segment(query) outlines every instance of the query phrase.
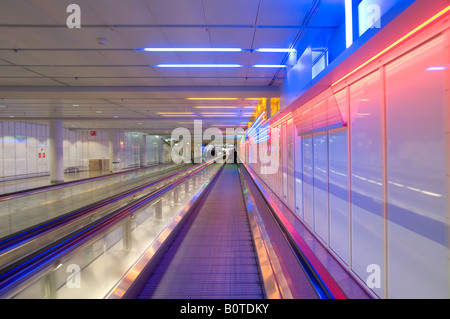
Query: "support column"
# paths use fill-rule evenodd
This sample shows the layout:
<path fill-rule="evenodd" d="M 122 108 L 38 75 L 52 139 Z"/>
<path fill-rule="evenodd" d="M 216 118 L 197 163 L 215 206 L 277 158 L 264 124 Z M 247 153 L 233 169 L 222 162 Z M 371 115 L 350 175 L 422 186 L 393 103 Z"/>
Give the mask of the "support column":
<path fill-rule="evenodd" d="M 120 169 L 120 161 L 119 157 L 120 153 L 120 149 L 119 132 L 114 131 L 110 131 L 109 134 L 109 157 L 110 163 L 109 168 L 112 173 L 116 170 Z"/>
<path fill-rule="evenodd" d="M 146 144 L 146 135 L 142 135 L 140 138 L 140 167 L 145 167 L 147 164 L 147 154 L 146 149 L 147 151 Z"/>
<path fill-rule="evenodd" d="M 271 115 L 272 109 L 272 100 L 271 98 L 267 98 L 266 101 L 266 116 L 267 120 L 271 118 L 272 114 Z"/>
<path fill-rule="evenodd" d="M 158 164 L 159 164 L 163 163 L 164 153 L 164 142 L 162 138 L 158 138 L 158 143 L 157 141 L 158 149 Z"/>
<path fill-rule="evenodd" d="M 63 125 L 62 121 L 50 121 L 49 143 L 50 145 L 49 153 L 50 159 L 50 183 L 59 183 L 64 182 L 64 172 L 63 149 L 63 137 L 64 139 Z"/>

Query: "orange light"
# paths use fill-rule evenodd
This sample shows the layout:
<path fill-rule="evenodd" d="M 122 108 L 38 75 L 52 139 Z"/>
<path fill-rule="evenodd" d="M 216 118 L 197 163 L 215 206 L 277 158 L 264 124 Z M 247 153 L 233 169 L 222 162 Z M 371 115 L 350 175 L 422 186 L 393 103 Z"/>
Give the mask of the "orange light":
<path fill-rule="evenodd" d="M 331 85 L 334 86 L 341 82 L 367 65 L 381 56 L 413 35 L 434 21 L 446 13 L 450 10 L 450 6 L 447 7 L 426 21 L 405 35 L 375 55 L 341 78 Z"/>

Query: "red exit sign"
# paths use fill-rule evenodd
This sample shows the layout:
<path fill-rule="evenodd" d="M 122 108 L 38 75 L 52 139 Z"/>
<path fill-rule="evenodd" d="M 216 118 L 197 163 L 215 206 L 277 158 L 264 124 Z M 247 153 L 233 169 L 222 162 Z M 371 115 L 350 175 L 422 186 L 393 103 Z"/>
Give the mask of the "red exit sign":
<path fill-rule="evenodd" d="M 97 136 L 97 132 L 95 131 L 90 131 L 90 136 Z"/>

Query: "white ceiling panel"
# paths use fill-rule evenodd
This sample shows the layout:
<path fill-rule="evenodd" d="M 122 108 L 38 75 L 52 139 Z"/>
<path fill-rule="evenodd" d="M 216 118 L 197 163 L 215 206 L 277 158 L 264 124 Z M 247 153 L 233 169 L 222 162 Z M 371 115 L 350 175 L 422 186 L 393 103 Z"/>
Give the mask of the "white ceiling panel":
<path fill-rule="evenodd" d="M 219 0 L 205 0 L 203 1 L 207 24 L 242 25 L 252 25 L 256 23 L 257 19 L 260 0 L 225 0 L 227 1 Z"/>
<path fill-rule="evenodd" d="M 211 41 L 211 46 L 219 48 L 233 48 L 252 49 L 253 38 L 255 30 L 251 28 L 212 28 L 208 29 Z"/>
<path fill-rule="evenodd" d="M 144 0 L 149 10 L 151 15 L 155 20 L 157 24 L 171 24 L 175 25 L 180 24 L 204 24 L 205 22 L 203 10 L 203 5 L 201 0 Z"/>
<path fill-rule="evenodd" d="M 112 77 L 110 78 L 81 78 L 77 79 L 71 78 L 57 79 L 60 81 L 68 85 L 73 86 L 154 86 L 167 85 L 166 80 L 159 78 L 134 78 L 136 77 L 128 78 L 117 78 Z"/>
<path fill-rule="evenodd" d="M 65 126 L 76 128 L 101 127 L 107 129 L 136 129 L 140 121 L 144 128 L 170 129 L 179 122 L 192 121 L 192 118 L 169 119 L 161 118 L 149 120 L 159 111 L 171 110 L 200 112 L 195 106 L 253 105 L 258 102 L 241 99 L 236 101 L 190 101 L 186 97 L 259 97 L 276 96 L 287 70 L 250 68 L 245 66 L 257 64 L 281 64 L 285 54 L 249 52 L 229 53 L 153 53 L 134 50 L 143 47 L 230 48 L 254 49 L 264 47 L 287 48 L 292 45 L 300 29 L 295 27 L 302 23 L 314 0 L 61 0 L 2 0 L 0 4 L 0 47 L 9 50 L 0 50 L 0 96 L 11 98 L 0 100 L 0 104 L 9 107 L 0 111 L 0 118 L 8 120 L 11 114 L 23 120 L 27 118 L 66 118 Z M 151 66 L 170 63 L 239 64 L 245 67 L 233 68 L 159 68 Z M 67 7 L 72 2 L 81 7 L 81 29 L 66 28 Z M 226 118 L 208 119 L 208 123 L 238 120 Z M 113 115 L 140 120 L 138 122 L 113 119 Z M 98 38 L 104 39 L 105 43 L 100 44 Z"/>
<path fill-rule="evenodd" d="M 9 77 L 7 78 L 1 77 L 0 80 L 0 86 L 62 86 L 65 84 L 60 83 L 48 78 L 13 78 Z"/>
<path fill-rule="evenodd" d="M 31 70 L 49 77 L 102 77 L 148 77 L 154 75 L 151 67 L 145 66 L 140 67 L 130 66 L 121 66 L 117 67 L 111 66 L 81 66 L 59 67 L 43 67 L 36 66 L 28 68 Z M 0 75 L 2 69 L 10 67 L 0 67 Z"/>
<path fill-rule="evenodd" d="M 41 10 L 38 6 L 35 5 L 35 1 L 18 0 L 8 1 L 10 0 L 0 1 L 0 21 L 5 24 L 57 24 L 59 21 L 53 17 L 50 11 L 45 9 Z M 65 21 L 67 18 L 66 11 L 67 5 L 64 4 L 64 1 L 56 1 L 46 2 L 42 1 L 40 5 L 45 6 L 49 5 L 55 10 L 60 12 L 60 21 Z"/>
<path fill-rule="evenodd" d="M 202 28 L 164 28 L 162 32 L 163 32 L 169 44 L 169 47 L 180 48 L 207 48 L 211 46 L 208 32 Z"/>
<path fill-rule="evenodd" d="M 284 1 L 276 0 L 261 0 L 261 4 L 259 13 L 257 21 L 257 24 L 266 25 L 276 25 L 280 26 L 289 25 L 300 25 L 312 4 L 315 0 L 282 0 Z"/>
<path fill-rule="evenodd" d="M 292 44 L 300 30 L 301 29 L 272 29 L 269 28 L 265 29 L 260 29 L 256 30 L 254 40 L 254 48 L 289 48 Z"/>
<path fill-rule="evenodd" d="M 90 10 L 94 10 L 104 23 L 112 25 L 115 24 L 125 24 L 129 25 L 136 24 L 156 24 L 157 22 L 151 14 L 149 9 L 145 1 L 141 0 L 97 0 L 93 1 L 84 1 Z M 100 24 L 99 20 L 97 22 L 89 20 L 85 22 L 90 22 L 94 24 Z M 80 3 L 82 13 L 84 13 L 84 4 Z"/>

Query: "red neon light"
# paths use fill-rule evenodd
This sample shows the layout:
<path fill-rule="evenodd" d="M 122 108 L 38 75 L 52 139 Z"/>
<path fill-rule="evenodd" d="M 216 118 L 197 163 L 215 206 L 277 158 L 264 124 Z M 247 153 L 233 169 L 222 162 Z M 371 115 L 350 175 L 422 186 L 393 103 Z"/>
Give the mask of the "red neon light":
<path fill-rule="evenodd" d="M 339 285 L 306 242 L 301 236 L 292 224 L 286 217 L 278 206 L 271 197 L 265 190 L 262 186 L 261 187 L 257 187 L 262 191 L 272 207 L 276 215 L 280 220 L 283 225 L 285 226 L 289 233 L 291 235 L 301 251 L 322 280 L 335 299 L 348 299 L 345 293 Z M 255 181 L 259 181 L 255 176 L 251 170 L 246 163 L 242 163 L 246 168 L 248 173 Z M 258 182 L 257 184 L 262 185 Z"/>
<path fill-rule="evenodd" d="M 280 119 L 278 119 L 275 123 L 271 124 L 270 123 L 270 127 L 276 126 L 281 123 L 286 119 L 286 120 L 290 117 L 292 116 L 292 112 L 290 112 L 284 116 Z"/>

